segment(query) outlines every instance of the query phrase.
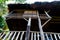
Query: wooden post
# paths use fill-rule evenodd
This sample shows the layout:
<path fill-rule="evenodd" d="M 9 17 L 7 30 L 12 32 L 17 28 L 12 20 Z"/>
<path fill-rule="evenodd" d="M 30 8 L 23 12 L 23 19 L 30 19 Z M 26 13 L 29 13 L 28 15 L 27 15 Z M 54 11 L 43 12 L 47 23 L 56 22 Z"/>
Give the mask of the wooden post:
<path fill-rule="evenodd" d="M 31 23 L 31 19 L 30 17 L 28 21 L 27 28 L 25 38 L 25 40 L 29 40 L 30 32 Z"/>
<path fill-rule="evenodd" d="M 41 40 L 45 40 L 43 31 L 41 23 L 41 20 L 39 16 L 38 11 L 37 13 L 38 19 L 39 27 L 41 38 Z"/>

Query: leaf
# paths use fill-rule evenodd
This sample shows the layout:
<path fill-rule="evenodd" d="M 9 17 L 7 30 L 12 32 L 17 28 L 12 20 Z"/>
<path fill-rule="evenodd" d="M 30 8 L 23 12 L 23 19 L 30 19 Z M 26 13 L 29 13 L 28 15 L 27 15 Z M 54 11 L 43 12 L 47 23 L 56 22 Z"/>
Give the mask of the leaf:
<path fill-rule="evenodd" d="M 4 24 L 4 18 L 3 20 L 2 16 L 0 16 L 0 28 L 3 28 Z"/>

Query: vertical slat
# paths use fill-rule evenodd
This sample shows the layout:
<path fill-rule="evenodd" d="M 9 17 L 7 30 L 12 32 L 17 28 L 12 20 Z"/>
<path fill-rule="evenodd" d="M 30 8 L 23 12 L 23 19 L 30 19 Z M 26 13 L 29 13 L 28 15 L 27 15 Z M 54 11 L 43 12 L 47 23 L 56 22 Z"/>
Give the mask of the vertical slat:
<path fill-rule="evenodd" d="M 38 32 L 37 34 L 37 40 L 39 40 L 40 35 L 39 34 Z"/>
<path fill-rule="evenodd" d="M 5 35 L 5 31 L 0 37 L 1 38 Z"/>
<path fill-rule="evenodd" d="M 33 31 L 31 34 L 31 40 L 33 40 Z"/>
<path fill-rule="evenodd" d="M 52 34 L 50 34 L 51 39 L 53 40 Z"/>
<path fill-rule="evenodd" d="M 58 38 L 60 39 L 60 34 L 58 34 Z"/>
<path fill-rule="evenodd" d="M 57 40 L 57 38 L 56 34 L 54 34 L 55 40 Z"/>
<path fill-rule="evenodd" d="M 3 33 L 0 33 L 0 37 L 1 35 Z"/>
<path fill-rule="evenodd" d="M 36 40 L 36 31 L 34 34 L 34 40 Z"/>
<path fill-rule="evenodd" d="M 22 40 L 24 33 L 23 31 L 20 38 L 20 40 Z"/>
<path fill-rule="evenodd" d="M 17 32 L 15 32 L 11 40 L 13 40 Z"/>
<path fill-rule="evenodd" d="M 12 37 L 13 32 L 11 32 L 8 38 L 8 40 L 10 40 L 11 35 Z"/>
<path fill-rule="evenodd" d="M 47 40 L 49 40 L 47 32 L 46 34 L 45 32 Z"/>
<path fill-rule="evenodd" d="M 18 39 L 20 32 L 19 32 L 16 38 L 16 40 L 18 40 Z"/>
<path fill-rule="evenodd" d="M 10 32 L 9 31 L 3 39 L 3 40 L 7 40 L 6 39 Z"/>

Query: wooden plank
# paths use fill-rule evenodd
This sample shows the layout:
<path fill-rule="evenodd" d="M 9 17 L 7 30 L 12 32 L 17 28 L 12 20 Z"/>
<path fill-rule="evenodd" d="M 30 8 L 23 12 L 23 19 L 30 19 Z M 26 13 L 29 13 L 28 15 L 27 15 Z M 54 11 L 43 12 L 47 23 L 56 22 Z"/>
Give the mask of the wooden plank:
<path fill-rule="evenodd" d="M 20 32 L 18 32 L 18 34 L 16 38 L 16 40 L 18 40 L 18 38 L 20 34 Z"/>
<path fill-rule="evenodd" d="M 31 40 L 33 40 L 33 31 L 31 34 Z"/>
<path fill-rule="evenodd" d="M 20 39 L 21 40 L 23 39 L 24 32 L 22 32 Z"/>

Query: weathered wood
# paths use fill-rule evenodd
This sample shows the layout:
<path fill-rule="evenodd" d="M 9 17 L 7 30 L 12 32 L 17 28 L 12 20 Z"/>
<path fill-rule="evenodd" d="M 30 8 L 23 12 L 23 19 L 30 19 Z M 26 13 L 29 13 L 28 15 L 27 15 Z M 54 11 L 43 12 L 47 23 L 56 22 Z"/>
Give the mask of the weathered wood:
<path fill-rule="evenodd" d="M 44 35 L 44 33 L 42 27 L 41 20 L 39 16 L 39 13 L 37 12 L 38 19 L 39 27 L 41 38 L 41 40 L 45 40 Z"/>

